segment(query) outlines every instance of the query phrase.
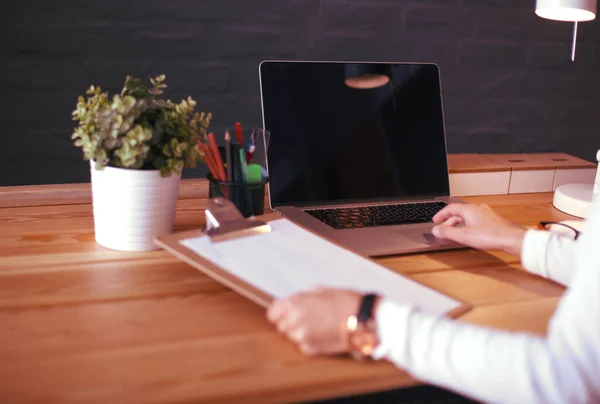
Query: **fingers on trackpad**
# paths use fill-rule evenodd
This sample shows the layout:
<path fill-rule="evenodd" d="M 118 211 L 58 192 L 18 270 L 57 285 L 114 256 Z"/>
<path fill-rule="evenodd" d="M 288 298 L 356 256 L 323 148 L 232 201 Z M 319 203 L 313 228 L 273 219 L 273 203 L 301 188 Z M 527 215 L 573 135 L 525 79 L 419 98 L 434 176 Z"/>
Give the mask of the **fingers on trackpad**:
<path fill-rule="evenodd" d="M 406 237 L 410 242 L 421 245 L 434 247 L 439 246 L 446 246 L 456 244 L 455 242 L 445 239 L 439 238 L 431 233 L 432 228 L 424 227 L 426 228 L 420 227 L 422 228 L 402 229 L 402 236 Z"/>

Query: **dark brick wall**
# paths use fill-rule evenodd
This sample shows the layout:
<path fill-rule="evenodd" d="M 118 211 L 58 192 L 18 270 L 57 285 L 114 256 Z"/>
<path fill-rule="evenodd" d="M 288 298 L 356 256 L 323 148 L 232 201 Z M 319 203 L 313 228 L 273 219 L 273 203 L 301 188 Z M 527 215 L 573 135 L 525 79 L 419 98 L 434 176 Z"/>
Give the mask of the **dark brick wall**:
<path fill-rule="evenodd" d="M 442 71 L 449 152 L 520 152 L 563 151 L 592 160 L 600 147 L 599 124 L 600 79 L 597 73 L 600 60 L 600 30 L 596 22 L 580 24 L 576 63 L 569 61 L 572 24 L 542 20 L 534 14 L 534 0 L 202 0 L 198 1 L 176 0 L 22 0 L 5 3 L 0 14 L 0 185 L 90 181 L 88 169 L 69 139 L 73 125 L 69 117 L 77 98 L 92 82 L 117 92 L 126 73 L 141 76 L 166 73 L 173 100 L 192 94 L 201 109 L 215 113 L 213 128 L 218 131 L 238 120 L 248 125 L 261 125 L 257 65 L 265 58 L 418 61 L 437 61 Z M 186 172 L 185 177 L 204 175 L 204 168 Z"/>

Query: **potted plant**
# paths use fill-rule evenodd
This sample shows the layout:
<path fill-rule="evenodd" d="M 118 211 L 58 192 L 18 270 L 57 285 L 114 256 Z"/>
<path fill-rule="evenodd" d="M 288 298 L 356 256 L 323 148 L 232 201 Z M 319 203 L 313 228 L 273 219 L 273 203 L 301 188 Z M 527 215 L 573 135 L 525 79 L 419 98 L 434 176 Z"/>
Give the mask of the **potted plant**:
<path fill-rule="evenodd" d="M 204 161 L 204 155 L 199 151 L 197 143 L 206 132 L 213 114 L 195 112 L 196 102 L 190 97 L 176 104 L 161 97 L 166 86 L 164 74 L 150 79 L 151 86 L 146 86 L 140 79 L 127 76 L 121 92 L 111 96 L 99 87 L 91 86 L 86 92 L 87 97 L 80 96 L 72 119 L 79 122 L 72 136 L 75 146 L 82 148 L 84 159 L 90 162 L 95 238 L 97 243 L 111 249 L 126 251 L 145 251 L 159 248 L 154 243 L 154 237 L 172 232 L 182 169 L 195 167 L 198 161 Z"/>

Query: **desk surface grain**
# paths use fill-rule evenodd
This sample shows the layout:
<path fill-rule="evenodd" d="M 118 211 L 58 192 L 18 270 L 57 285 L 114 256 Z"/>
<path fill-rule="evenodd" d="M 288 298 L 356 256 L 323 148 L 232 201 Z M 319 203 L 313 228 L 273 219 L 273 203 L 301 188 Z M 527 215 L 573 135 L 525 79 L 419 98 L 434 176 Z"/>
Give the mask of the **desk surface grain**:
<path fill-rule="evenodd" d="M 88 184 L 72 185 L 0 188 L 0 402 L 87 403 L 208 403 L 231 402 L 273 403 L 306 401 L 415 385 L 420 382 L 387 363 L 361 364 L 345 358 L 306 358 L 266 321 L 264 310 L 163 251 L 132 253 L 110 251 L 94 243 L 92 208 Z M 384 265 L 472 304 L 474 308 L 459 320 L 501 329 L 542 334 L 564 288 L 524 272 L 517 258 L 498 253 L 464 250 L 389 257 L 377 260 Z M 541 220 L 560 220 L 570 218 L 551 207 L 552 194 L 531 194 L 463 198 L 473 203 L 486 203 L 508 218 L 529 227 Z M 206 186 L 203 180 L 184 180 L 177 209 L 176 231 L 203 226 Z"/>

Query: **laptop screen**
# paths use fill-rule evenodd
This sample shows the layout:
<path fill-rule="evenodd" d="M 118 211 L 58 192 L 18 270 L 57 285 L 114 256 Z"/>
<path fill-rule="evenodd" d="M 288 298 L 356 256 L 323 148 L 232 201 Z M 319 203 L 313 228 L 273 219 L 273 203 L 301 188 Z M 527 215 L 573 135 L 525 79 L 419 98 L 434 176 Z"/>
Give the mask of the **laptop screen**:
<path fill-rule="evenodd" d="M 272 207 L 285 205 L 308 206 L 317 204 L 385 200 L 449 195 L 449 184 L 439 71 L 435 64 L 410 64 L 319 62 L 265 61 L 260 66 L 261 90 L 264 128 L 271 132 L 268 153 L 269 184 Z"/>

